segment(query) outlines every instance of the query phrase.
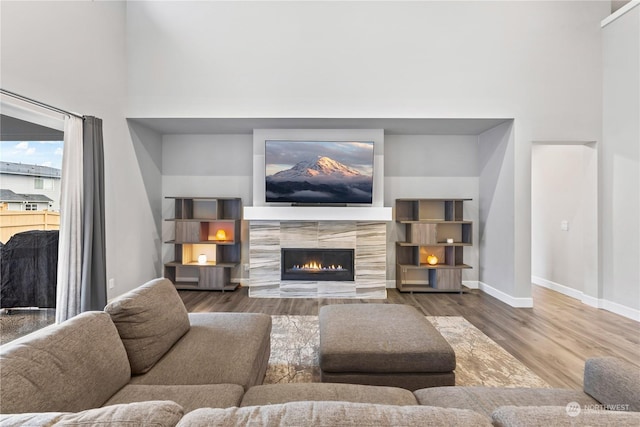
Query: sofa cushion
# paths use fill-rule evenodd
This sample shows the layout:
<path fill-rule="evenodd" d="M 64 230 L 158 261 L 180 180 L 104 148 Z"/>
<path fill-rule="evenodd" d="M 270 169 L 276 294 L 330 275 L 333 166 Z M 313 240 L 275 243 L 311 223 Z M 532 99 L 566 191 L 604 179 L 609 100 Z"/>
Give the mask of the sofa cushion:
<path fill-rule="evenodd" d="M 101 406 L 130 380 L 130 368 L 126 353 L 117 331 L 109 316 L 102 312 L 85 312 L 58 325 L 46 328 L 24 338 L 0 347 L 0 400 L 3 413 L 47 412 L 73 412 Z"/>
<path fill-rule="evenodd" d="M 604 405 L 609 405 L 608 409 L 619 410 L 640 411 L 640 368 L 620 359 L 612 357 L 590 358 L 585 362 L 584 381 L 584 391 Z"/>
<path fill-rule="evenodd" d="M 133 374 L 146 373 L 190 328 L 187 310 L 173 284 L 168 279 L 155 279 L 117 298 L 105 307 L 105 311 L 110 315 L 117 328 L 127 352 Z"/>
<path fill-rule="evenodd" d="M 64 415 L 55 426 L 102 427 L 106 426 L 115 427 L 148 426 L 159 427 L 174 427 L 183 416 L 183 410 L 177 403 L 169 401 L 149 401 L 126 404 L 109 406 L 93 409 L 77 413 Z"/>
<path fill-rule="evenodd" d="M 183 408 L 185 413 L 189 412 L 195 409 L 206 407 L 217 408 L 225 408 L 235 406 L 239 406 L 243 396 L 244 390 L 242 386 L 234 384 L 188 385 L 133 385 L 131 384 L 126 386 L 113 396 L 105 405 L 109 405 L 154 400 L 168 400 L 176 402 Z"/>
<path fill-rule="evenodd" d="M 265 314 L 253 313 L 190 313 L 191 328 L 148 373 L 132 378 L 131 382 L 137 384 L 239 384 L 246 389 L 263 381 L 270 353 L 271 316 Z"/>
<path fill-rule="evenodd" d="M 494 410 L 502 406 L 564 406 L 571 402 L 577 402 L 582 405 L 591 405 L 599 403 L 581 391 L 565 389 L 525 388 L 474 387 L 473 387 L 439 387 L 416 390 L 414 394 L 420 404 L 425 405 L 453 408 L 468 409 L 491 416 Z"/>
<path fill-rule="evenodd" d="M 492 416 L 494 427 L 537 427 L 541 426 L 552 427 L 595 426 L 636 427 L 640 425 L 640 412 L 621 412 L 601 410 L 590 411 L 581 411 L 577 413 L 569 411 L 566 406 L 560 407 L 543 406 L 533 407 L 519 407 L 508 406 L 497 409 Z"/>
<path fill-rule="evenodd" d="M 286 384 L 276 384 L 255 386 L 249 389 L 242 399 L 242 406 L 251 406 L 286 403 L 293 401 L 340 401 L 364 403 L 372 403 L 392 405 L 417 405 L 417 401 L 414 395 L 409 391 L 401 388 L 350 384 L 324 383 L 290 383 Z"/>
<path fill-rule="evenodd" d="M 292 402 L 283 404 L 221 409 L 199 409 L 185 415 L 178 425 L 182 427 L 251 425 L 252 426 L 379 426 L 446 426 L 452 425 L 461 426 L 491 426 L 490 419 L 472 411 L 422 406 L 400 406 L 342 402 L 310 402 Z"/>
<path fill-rule="evenodd" d="M 39 413 L 6 414 L 0 414 L 0 426 L 5 427 L 17 427 L 38 426 L 47 427 L 52 426 L 63 417 L 67 413 L 61 412 L 43 412 Z"/>

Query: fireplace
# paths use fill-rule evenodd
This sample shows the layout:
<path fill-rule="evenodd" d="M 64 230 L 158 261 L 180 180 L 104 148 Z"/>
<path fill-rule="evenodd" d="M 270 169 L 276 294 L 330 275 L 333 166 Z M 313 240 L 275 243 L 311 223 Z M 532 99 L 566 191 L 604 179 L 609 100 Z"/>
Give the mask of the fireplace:
<path fill-rule="evenodd" d="M 281 280 L 318 281 L 354 281 L 354 249 L 282 248 L 281 251 Z"/>

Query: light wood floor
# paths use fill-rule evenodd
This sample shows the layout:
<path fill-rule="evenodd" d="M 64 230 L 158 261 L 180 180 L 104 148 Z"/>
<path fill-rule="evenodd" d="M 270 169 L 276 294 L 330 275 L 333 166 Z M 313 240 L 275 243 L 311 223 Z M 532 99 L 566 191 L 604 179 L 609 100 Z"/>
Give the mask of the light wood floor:
<path fill-rule="evenodd" d="M 464 294 L 405 294 L 389 288 L 388 300 L 318 299 L 260 299 L 248 297 L 247 288 L 241 288 L 234 292 L 180 291 L 181 295 L 189 312 L 258 312 L 273 315 L 317 315 L 321 306 L 331 304 L 369 303 L 395 303 L 412 305 L 426 315 L 439 316 L 463 316 L 553 387 L 581 389 L 584 363 L 587 358 L 597 356 L 615 356 L 626 360 L 640 367 L 640 323 L 606 311 L 593 308 L 583 304 L 579 301 L 541 287 L 533 286 L 534 308 L 513 308 L 478 290 L 470 290 Z"/>

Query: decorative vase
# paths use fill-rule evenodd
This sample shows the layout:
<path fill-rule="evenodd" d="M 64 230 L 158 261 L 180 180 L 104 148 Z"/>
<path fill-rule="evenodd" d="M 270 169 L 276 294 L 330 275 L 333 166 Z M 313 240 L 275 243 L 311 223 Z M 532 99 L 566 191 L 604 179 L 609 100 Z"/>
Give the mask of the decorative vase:
<path fill-rule="evenodd" d="M 427 256 L 427 263 L 430 265 L 434 265 L 438 264 L 438 257 L 432 254 Z"/>

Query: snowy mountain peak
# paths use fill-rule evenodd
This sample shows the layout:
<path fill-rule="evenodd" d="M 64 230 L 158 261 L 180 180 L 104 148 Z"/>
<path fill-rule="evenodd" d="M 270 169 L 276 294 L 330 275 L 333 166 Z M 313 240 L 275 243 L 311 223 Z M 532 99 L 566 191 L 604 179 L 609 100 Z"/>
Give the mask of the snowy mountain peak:
<path fill-rule="evenodd" d="M 342 178 L 347 179 L 364 176 L 360 172 L 345 165 L 335 160 L 325 156 L 319 156 L 314 160 L 301 161 L 289 169 L 278 172 L 270 178 L 281 180 L 299 180 L 311 177 L 322 178 L 322 177 L 335 178 Z"/>

